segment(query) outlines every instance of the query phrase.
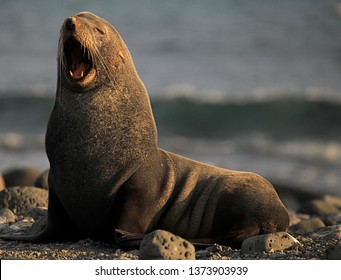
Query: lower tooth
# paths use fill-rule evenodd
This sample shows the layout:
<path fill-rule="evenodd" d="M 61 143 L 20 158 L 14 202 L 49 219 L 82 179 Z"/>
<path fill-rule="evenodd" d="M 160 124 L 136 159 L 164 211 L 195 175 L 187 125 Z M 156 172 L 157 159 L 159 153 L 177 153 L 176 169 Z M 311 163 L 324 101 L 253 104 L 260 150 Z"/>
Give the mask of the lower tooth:
<path fill-rule="evenodd" d="M 74 75 L 72 71 L 71 70 L 69 71 L 71 78 L 74 78 Z"/>
<path fill-rule="evenodd" d="M 81 71 L 80 77 L 82 78 L 84 74 L 84 71 Z"/>

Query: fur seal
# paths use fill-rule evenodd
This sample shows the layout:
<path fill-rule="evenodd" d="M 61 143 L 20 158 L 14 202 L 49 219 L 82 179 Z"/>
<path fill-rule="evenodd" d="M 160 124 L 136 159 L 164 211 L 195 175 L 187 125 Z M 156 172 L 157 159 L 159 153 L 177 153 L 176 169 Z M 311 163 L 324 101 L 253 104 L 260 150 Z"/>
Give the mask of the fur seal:
<path fill-rule="evenodd" d="M 61 29 L 58 51 L 58 79 L 55 103 L 50 117 L 46 134 L 46 152 L 50 163 L 48 221 L 45 230 L 37 236 L 25 236 L 17 239 L 39 242 L 63 241 L 87 237 L 115 243 L 121 246 L 136 246 L 144 235 L 156 229 L 166 230 L 198 244 L 207 244 L 215 242 L 228 245 L 239 244 L 248 236 L 287 230 L 289 223 L 288 214 L 272 185 L 257 174 L 228 170 L 204 164 L 158 148 L 156 126 L 147 92 L 135 69 L 130 53 L 118 32 L 105 20 L 89 12 L 82 12 L 66 19 Z"/>

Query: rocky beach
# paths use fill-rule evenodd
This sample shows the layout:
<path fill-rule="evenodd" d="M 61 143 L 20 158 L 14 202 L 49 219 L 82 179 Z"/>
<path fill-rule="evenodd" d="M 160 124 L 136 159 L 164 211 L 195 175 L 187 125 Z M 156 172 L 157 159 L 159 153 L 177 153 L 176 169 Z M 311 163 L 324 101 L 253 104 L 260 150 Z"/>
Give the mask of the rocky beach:
<path fill-rule="evenodd" d="M 229 169 L 250 171 L 261 175 L 272 183 L 290 213 L 290 227 L 288 233 L 281 232 L 247 239 L 239 249 L 218 244 L 196 247 L 179 237 L 163 231 L 153 232 L 145 238 L 139 249 L 125 250 L 114 245 L 87 239 L 75 242 L 38 244 L 0 239 L 0 260 L 114 260 L 169 259 L 224 260 L 341 260 L 341 254 L 341 93 L 341 35 L 341 4 L 334 0 L 316 1 L 306 0 L 268 1 L 197 0 L 181 1 L 108 1 L 41 1 L 38 6 L 23 0 L 0 2 L 1 39 L 0 48 L 0 235 L 35 234 L 41 231 L 46 223 L 48 200 L 47 169 L 49 165 L 45 150 L 45 136 L 47 124 L 55 99 L 57 76 L 56 54 L 60 28 L 66 17 L 82 11 L 90 11 L 106 19 L 114 25 L 126 40 L 140 76 L 148 90 L 159 136 L 159 147 L 198 161 Z"/>
<path fill-rule="evenodd" d="M 289 209 L 291 225 L 288 233 L 280 233 L 256 236 L 246 239 L 243 243 L 241 249 L 235 249 L 217 244 L 205 247 L 195 247 L 185 240 L 164 231 L 156 231 L 146 236 L 139 249 L 131 250 L 123 250 L 114 245 L 87 239 L 76 242 L 37 244 L 15 241 L 6 241 L 0 238 L 0 259 L 50 260 L 54 259 L 61 260 L 128 260 L 151 259 L 186 259 L 209 260 L 238 260 L 242 259 L 251 260 L 269 259 L 276 260 L 341 260 L 341 197 L 326 194 L 316 195 L 291 192 L 282 186 L 277 189 L 280 195 L 285 195 L 284 203 L 296 201 L 297 210 Z M 22 169 L 13 171 L 3 174 L 0 195 L 0 234 L 35 234 L 41 231 L 46 224 L 48 191 L 47 180 L 47 171 L 38 176 L 36 171 L 32 169 Z M 24 182 L 32 184 L 17 185 Z"/>

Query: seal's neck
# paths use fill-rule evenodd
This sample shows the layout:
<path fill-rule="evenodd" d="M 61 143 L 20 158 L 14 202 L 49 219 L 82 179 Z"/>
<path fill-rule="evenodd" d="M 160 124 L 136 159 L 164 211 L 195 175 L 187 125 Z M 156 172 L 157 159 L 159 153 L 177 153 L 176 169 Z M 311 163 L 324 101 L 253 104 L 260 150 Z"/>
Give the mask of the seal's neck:
<path fill-rule="evenodd" d="M 117 165 L 124 166 L 132 161 L 143 161 L 154 153 L 157 148 L 157 131 L 149 99 L 146 91 L 142 82 L 138 84 L 128 84 L 124 87 L 103 86 L 95 90 L 84 92 L 72 92 L 68 88 L 58 86 L 54 109 L 53 109 L 46 135 L 46 146 L 49 159 L 53 161 L 53 154 L 63 154 L 66 150 L 65 158 L 69 160 L 78 162 L 82 161 L 95 160 L 100 165 L 109 163 L 105 162 L 108 158 Z M 71 151 L 77 151 L 74 159 Z"/>

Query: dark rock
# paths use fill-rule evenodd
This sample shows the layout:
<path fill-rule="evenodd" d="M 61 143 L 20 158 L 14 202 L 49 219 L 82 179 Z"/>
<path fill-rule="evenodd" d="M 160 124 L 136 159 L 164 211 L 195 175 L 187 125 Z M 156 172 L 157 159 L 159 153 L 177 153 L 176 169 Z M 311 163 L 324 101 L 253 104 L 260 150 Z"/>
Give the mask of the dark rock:
<path fill-rule="evenodd" d="M 326 251 L 326 259 L 331 260 L 341 260 L 341 245 L 334 245 L 329 247 L 328 247 Z"/>
<path fill-rule="evenodd" d="M 36 185 L 36 187 L 48 190 L 48 178 L 49 170 L 47 170 L 40 174 L 40 175 L 36 180 L 34 184 L 35 187 Z"/>
<path fill-rule="evenodd" d="M 7 188 L 11 187 L 20 186 L 33 186 L 38 177 L 41 173 L 41 171 L 33 168 L 16 168 L 18 169 L 13 169 L 8 171 L 3 174 L 4 181 Z"/>
<path fill-rule="evenodd" d="M 241 254 L 248 254 L 253 253 L 282 251 L 289 248 L 293 247 L 295 245 L 299 245 L 299 242 L 293 237 L 289 234 L 285 232 L 278 232 L 269 234 L 253 236 L 248 238 L 243 241 L 241 248 Z"/>
<path fill-rule="evenodd" d="M 33 223 L 33 224 L 28 230 L 27 234 L 30 235 L 37 235 L 43 231 L 47 224 L 47 216 L 44 216 L 42 217 Z"/>
<path fill-rule="evenodd" d="M 191 243 L 184 239 L 169 232 L 162 230 L 156 230 L 145 236 L 140 245 L 140 249 L 139 251 L 140 255 L 140 259 L 154 259 L 177 260 L 191 260 L 195 259 L 195 248 Z"/>
<path fill-rule="evenodd" d="M 4 218 L 2 220 L 7 223 L 12 223 L 16 222 L 17 218 L 17 217 L 10 209 L 6 208 L 1 208 L 0 211 L 0 217 Z"/>
<path fill-rule="evenodd" d="M 17 221 L 16 223 L 11 224 L 7 224 L 6 227 L 1 228 L 0 233 L 1 231 L 1 234 L 11 235 L 18 234 L 26 234 L 27 232 L 31 227 L 33 223 L 33 221 L 24 219 L 24 220 Z"/>
<path fill-rule="evenodd" d="M 0 192 L 0 208 L 8 208 L 12 211 L 17 215 L 22 215 L 27 211 L 32 208 L 41 207 L 48 207 L 48 192 L 49 191 L 34 187 L 11 187 L 13 188 L 6 189 Z"/>
<path fill-rule="evenodd" d="M 340 240 L 341 238 L 341 225 L 334 225 L 332 226 L 328 226 L 320 229 L 315 232 L 310 236 L 315 239 L 334 240 Z"/>
<path fill-rule="evenodd" d="M 324 227 L 325 227 L 325 225 L 321 218 L 317 217 L 312 217 L 308 219 L 302 219 L 299 223 L 295 225 L 290 227 L 289 231 L 295 233 L 299 234 L 303 234 L 313 232 L 318 229 Z"/>
<path fill-rule="evenodd" d="M 320 199 L 316 199 L 308 202 L 301 207 L 298 211 L 304 213 L 306 213 L 312 215 L 316 215 L 322 217 L 333 215 L 340 213 L 341 213 L 340 209 L 333 204 L 327 201 Z"/>
<path fill-rule="evenodd" d="M 46 217 L 47 215 L 47 208 L 45 207 L 36 207 L 38 208 L 34 208 L 30 209 L 24 213 L 24 216 L 32 217 L 35 220 L 37 220 L 43 217 Z"/>
<path fill-rule="evenodd" d="M 336 225 L 341 224 L 341 212 L 340 214 L 332 215 L 328 216 L 324 218 L 324 222 L 329 226 L 330 225 Z"/>

